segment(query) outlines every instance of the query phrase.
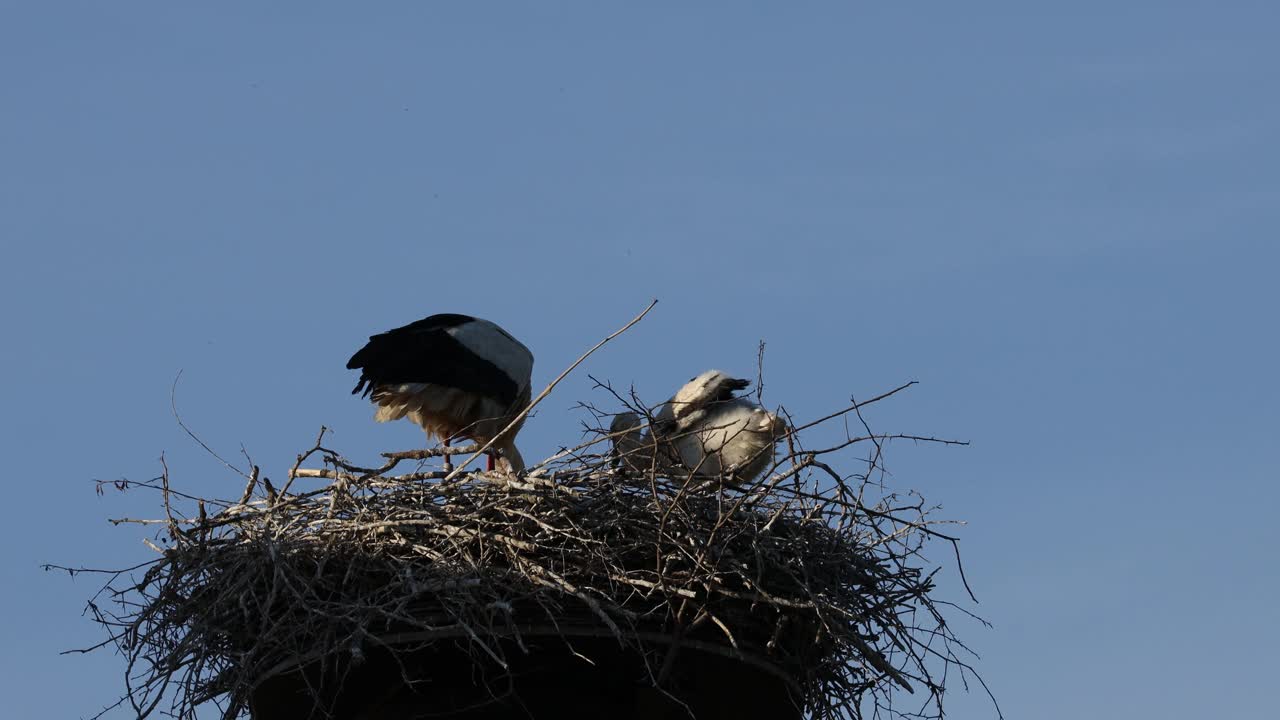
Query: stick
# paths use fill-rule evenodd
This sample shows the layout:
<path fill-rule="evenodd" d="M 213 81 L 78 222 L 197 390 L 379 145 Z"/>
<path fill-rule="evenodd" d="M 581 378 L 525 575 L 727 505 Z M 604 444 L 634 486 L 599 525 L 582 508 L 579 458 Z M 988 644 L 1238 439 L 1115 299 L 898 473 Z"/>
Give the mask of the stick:
<path fill-rule="evenodd" d="M 180 428 L 208 453 L 228 468 L 247 479 L 251 476 L 231 463 L 230 463 L 219 455 L 190 430 L 182 420 L 178 412 L 176 405 L 176 390 L 183 371 L 181 369 L 176 376 L 171 387 L 171 407 L 172 413 Z"/>

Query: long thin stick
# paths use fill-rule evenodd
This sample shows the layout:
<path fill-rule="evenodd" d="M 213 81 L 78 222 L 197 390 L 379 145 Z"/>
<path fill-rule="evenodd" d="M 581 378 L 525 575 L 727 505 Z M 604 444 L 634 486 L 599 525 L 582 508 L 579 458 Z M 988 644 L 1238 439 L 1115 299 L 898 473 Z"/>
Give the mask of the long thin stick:
<path fill-rule="evenodd" d="M 180 428 L 209 454 L 228 468 L 247 479 L 250 475 L 224 459 L 197 436 L 183 421 L 178 412 L 176 405 L 176 390 L 183 371 L 179 370 L 171 387 L 171 408 L 173 416 Z"/>
<path fill-rule="evenodd" d="M 621 328 L 602 340 L 586 352 L 556 378 L 519 414 L 501 431 L 476 452 L 455 468 L 443 481 L 447 482 L 453 480 L 472 462 L 483 454 L 501 438 L 526 418 L 533 408 L 546 398 L 558 384 L 591 355 L 610 341 L 625 332 L 644 318 L 657 303 L 658 299 L 653 299 L 645 309 Z"/>

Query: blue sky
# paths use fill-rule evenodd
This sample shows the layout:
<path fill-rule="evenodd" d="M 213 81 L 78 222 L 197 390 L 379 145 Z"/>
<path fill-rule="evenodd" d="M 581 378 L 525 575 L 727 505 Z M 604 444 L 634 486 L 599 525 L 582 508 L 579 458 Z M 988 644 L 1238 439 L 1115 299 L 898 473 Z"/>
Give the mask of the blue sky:
<path fill-rule="evenodd" d="M 179 409 L 201 438 L 231 458 L 243 446 L 268 475 L 281 476 L 323 423 L 353 458 L 421 442 L 411 425 L 374 426 L 343 363 L 369 334 L 436 312 L 465 312 L 497 320 L 534 349 L 538 386 L 657 296 L 655 312 L 558 389 L 520 436 L 526 458 L 542 457 L 579 436 L 575 400 L 597 400 L 585 373 L 630 383 L 653 402 L 708 366 L 751 375 L 758 341 L 766 340 L 766 400 L 809 418 L 912 379 L 922 384 L 869 416 L 877 429 L 967 438 L 970 448 L 891 447 L 892 477 L 962 520 L 967 574 L 994 629 L 961 625 L 1008 717 L 1262 717 L 1276 670 L 1277 424 L 1280 191 L 1280 53 L 1274 41 L 1280 8 L 1264 2 L 862 4 L 630 3 L 219 3 L 28 3 L 0 2 L 0 321 L 3 332 L 0 441 L 8 471 L 0 683 L 14 717 L 87 717 L 119 690 L 119 663 L 111 656 L 57 656 L 99 638 L 79 614 L 92 583 L 41 572 L 40 563 L 130 564 L 147 556 L 136 531 L 109 527 L 104 517 L 156 512 L 147 495 L 95 496 L 92 478 L 153 477 L 165 452 L 176 483 L 204 495 L 235 495 L 241 482 L 186 439 L 169 414 L 169 388 L 180 369 Z M 952 696 L 954 717 L 993 717 L 983 696 Z M 946 547 L 937 549 L 949 592 L 959 599 Z"/>

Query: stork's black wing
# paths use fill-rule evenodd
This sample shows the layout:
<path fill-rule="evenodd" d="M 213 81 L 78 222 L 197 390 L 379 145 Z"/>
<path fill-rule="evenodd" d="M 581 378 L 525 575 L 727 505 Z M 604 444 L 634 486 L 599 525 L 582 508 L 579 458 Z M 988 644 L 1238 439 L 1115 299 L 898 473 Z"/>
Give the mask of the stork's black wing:
<path fill-rule="evenodd" d="M 514 403 L 520 390 L 517 383 L 489 360 L 476 354 L 455 339 L 447 330 L 475 320 L 470 315 L 442 314 L 432 316 L 405 326 L 372 336 L 367 344 L 349 359 L 347 369 L 361 369 L 361 378 L 352 393 L 374 394 L 375 401 L 380 386 L 410 383 L 426 383 L 463 390 L 493 398 L 506 405 Z"/>

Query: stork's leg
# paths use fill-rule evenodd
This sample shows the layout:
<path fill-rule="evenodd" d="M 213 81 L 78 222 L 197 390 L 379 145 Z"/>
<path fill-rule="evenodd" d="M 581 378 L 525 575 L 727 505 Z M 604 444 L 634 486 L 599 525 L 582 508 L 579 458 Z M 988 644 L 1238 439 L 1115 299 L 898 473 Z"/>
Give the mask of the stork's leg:
<path fill-rule="evenodd" d="M 443 470 L 447 473 L 452 471 L 453 467 L 448 450 L 450 446 L 450 437 L 446 437 L 443 439 L 442 444 L 444 449 L 443 458 Z"/>
<path fill-rule="evenodd" d="M 486 453 L 486 470 L 490 472 L 495 471 L 495 456 L 491 453 Z"/>

